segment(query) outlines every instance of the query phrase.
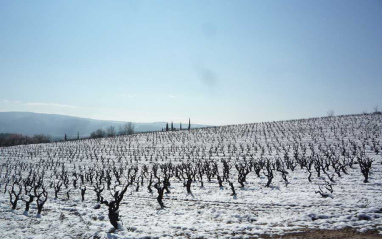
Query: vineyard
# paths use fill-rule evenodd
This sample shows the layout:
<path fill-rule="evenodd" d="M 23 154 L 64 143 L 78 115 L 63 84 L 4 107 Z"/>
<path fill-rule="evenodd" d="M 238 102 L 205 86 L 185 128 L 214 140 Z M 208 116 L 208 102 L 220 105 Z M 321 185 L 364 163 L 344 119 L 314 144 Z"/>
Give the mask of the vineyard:
<path fill-rule="evenodd" d="M 235 125 L 178 131 L 145 133 L 115 137 L 7 147 L 0 148 L 0 233 L 2 238 L 160 238 L 168 237 L 207 238 L 260 237 L 264 235 L 281 235 L 306 229 L 339 229 L 347 227 L 355 228 L 359 231 L 378 230 L 382 233 L 382 115 L 378 114 L 354 115 Z"/>

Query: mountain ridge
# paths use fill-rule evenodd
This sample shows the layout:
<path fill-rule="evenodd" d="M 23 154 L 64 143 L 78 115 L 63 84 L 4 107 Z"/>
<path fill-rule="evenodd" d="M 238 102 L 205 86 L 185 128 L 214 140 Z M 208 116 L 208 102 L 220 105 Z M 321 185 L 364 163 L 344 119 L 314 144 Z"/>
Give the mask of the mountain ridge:
<path fill-rule="evenodd" d="M 23 112 L 11 111 L 9 112 L 0 112 L 0 133 L 16 133 L 31 136 L 37 134 L 44 134 L 49 135 L 54 138 L 63 138 L 66 133 L 69 138 L 77 137 L 77 133 L 78 131 L 81 137 L 88 137 L 90 133 L 100 128 L 105 129 L 110 126 L 114 126 L 118 133 L 118 127 L 127 123 L 127 121 L 99 120 L 95 119 L 64 115 L 28 112 Z M 154 122 L 150 123 L 132 122 L 135 126 L 135 132 L 158 131 L 166 127 L 166 122 Z M 196 124 L 191 124 L 191 128 L 208 127 L 208 125 Z M 188 122 L 183 126 L 188 127 Z"/>

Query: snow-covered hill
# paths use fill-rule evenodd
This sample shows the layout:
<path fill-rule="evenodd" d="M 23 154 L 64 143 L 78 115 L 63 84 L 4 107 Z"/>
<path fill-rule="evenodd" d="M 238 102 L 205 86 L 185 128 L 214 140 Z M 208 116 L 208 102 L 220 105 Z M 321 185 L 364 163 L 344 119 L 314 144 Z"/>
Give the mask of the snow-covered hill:
<path fill-rule="evenodd" d="M 266 235 L 279 235 L 308 228 L 327 229 L 355 228 L 360 231 L 375 229 L 382 231 L 382 115 L 359 115 L 227 126 L 176 132 L 160 132 L 100 139 L 0 148 L 0 237 L 5 238 L 167 238 L 215 238 L 256 237 Z M 116 201 L 115 192 L 123 196 L 119 206 L 119 228 L 115 229 L 109 221 L 110 202 Z M 33 196 L 29 212 L 25 212 L 26 202 L 20 200 L 13 211 L 10 198 L 14 201 L 20 189 L 20 198 L 28 201 Z M 46 199 L 41 215 L 37 215 L 37 196 L 40 196 L 39 205 Z M 162 189 L 164 193 L 162 200 L 165 207 L 161 208 L 157 198 Z M 85 194 L 82 202 L 81 190 Z M 46 189 L 47 195 L 42 194 Z"/>

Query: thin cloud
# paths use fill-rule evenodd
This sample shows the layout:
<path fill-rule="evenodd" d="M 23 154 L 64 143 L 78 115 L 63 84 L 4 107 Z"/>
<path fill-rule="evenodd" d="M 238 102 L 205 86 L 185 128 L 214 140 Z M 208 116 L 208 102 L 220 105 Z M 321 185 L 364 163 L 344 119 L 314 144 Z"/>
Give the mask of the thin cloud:
<path fill-rule="evenodd" d="M 195 66 L 195 70 L 204 86 L 206 86 L 209 90 L 213 90 L 216 86 L 218 82 L 218 76 L 215 71 L 207 67 L 196 65 Z"/>
<path fill-rule="evenodd" d="M 174 95 L 168 95 L 168 97 L 173 99 L 178 98 Z"/>
<path fill-rule="evenodd" d="M 134 95 L 127 94 L 121 93 L 118 95 L 125 97 L 132 98 L 136 96 Z"/>
<path fill-rule="evenodd" d="M 79 108 L 76 106 L 69 105 L 63 104 L 49 103 L 33 102 L 29 102 L 24 105 L 33 106 L 51 106 L 55 107 L 70 108 Z"/>
<path fill-rule="evenodd" d="M 201 79 L 204 84 L 211 88 L 214 88 L 216 84 L 217 80 L 217 77 L 215 72 L 208 68 L 201 68 L 199 74 Z"/>
<path fill-rule="evenodd" d="M 3 102 L 8 103 L 21 103 L 21 101 L 15 100 L 10 100 L 4 99 Z"/>

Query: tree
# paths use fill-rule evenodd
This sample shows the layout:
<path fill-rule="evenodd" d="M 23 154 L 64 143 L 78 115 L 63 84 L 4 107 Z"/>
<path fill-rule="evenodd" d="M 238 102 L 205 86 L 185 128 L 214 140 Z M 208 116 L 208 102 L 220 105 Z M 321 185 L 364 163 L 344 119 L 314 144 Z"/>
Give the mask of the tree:
<path fill-rule="evenodd" d="M 135 130 L 135 126 L 132 122 L 129 122 L 126 124 L 127 128 L 127 135 L 129 135 L 134 134 Z"/>
<path fill-rule="evenodd" d="M 172 121 L 171 123 L 171 131 L 173 131 L 174 130 L 173 123 Z"/>
<path fill-rule="evenodd" d="M 188 130 L 192 129 L 191 128 L 190 117 L 189 120 Z"/>
<path fill-rule="evenodd" d="M 129 122 L 125 124 L 120 126 L 119 129 L 119 134 L 122 135 L 129 135 L 134 134 L 135 130 L 135 125 L 131 122 Z"/>
<path fill-rule="evenodd" d="M 115 127 L 114 126 L 110 126 L 106 129 L 106 133 L 108 137 L 111 137 L 116 135 Z"/>
<path fill-rule="evenodd" d="M 162 185 L 162 187 L 160 182 L 159 182 L 154 185 L 154 188 L 156 188 L 158 192 L 157 200 L 160 205 L 161 209 L 165 208 L 165 206 L 163 202 L 163 196 L 165 188 L 165 185 Z M 163 182 L 162 184 L 164 184 Z"/>
<path fill-rule="evenodd" d="M 65 141 L 67 141 L 67 135 L 65 133 L 64 140 Z"/>
<path fill-rule="evenodd" d="M 32 144 L 43 143 L 47 143 L 51 142 L 52 138 L 48 135 L 41 134 L 37 134 L 32 137 L 26 136 L 19 134 L 0 133 L 0 146 L 10 146 L 24 144 Z"/>
<path fill-rule="evenodd" d="M 37 207 L 38 211 L 37 214 L 38 218 L 40 216 L 44 205 L 47 200 L 48 196 L 48 193 L 45 187 L 44 186 L 43 184 L 41 187 L 42 188 L 42 192 L 38 194 L 36 194 L 37 200 Z"/>
<path fill-rule="evenodd" d="M 333 117 L 334 115 L 334 110 L 331 109 L 327 111 L 327 116 L 329 117 Z"/>
<path fill-rule="evenodd" d="M 12 210 L 15 210 L 17 206 L 18 201 L 21 199 L 20 194 L 21 196 L 22 189 L 22 185 L 17 182 L 17 181 L 13 183 L 11 190 L 8 191 L 10 199 L 9 200 L 12 206 Z M 15 189 L 15 185 L 17 185 L 19 190 L 16 193 Z"/>
<path fill-rule="evenodd" d="M 101 203 L 106 205 L 107 207 L 108 205 L 108 214 L 110 223 L 117 229 L 118 229 L 118 221 L 120 220 L 119 215 L 119 210 L 120 204 L 126 192 L 128 187 L 133 183 L 135 179 L 135 175 L 131 176 L 130 175 L 130 179 L 127 183 L 122 189 L 121 191 L 115 191 L 115 192 L 112 196 L 114 197 L 113 198 L 110 202 L 106 201 L 101 195 Z"/>
<path fill-rule="evenodd" d="M 79 132 L 77 132 L 77 140 L 79 140 L 80 139 L 79 134 Z"/>
<path fill-rule="evenodd" d="M 368 183 L 369 174 L 372 164 L 373 160 L 370 158 L 369 157 L 357 156 L 357 159 L 360 166 L 361 171 L 364 177 L 364 183 Z"/>
<path fill-rule="evenodd" d="M 374 112 L 372 113 L 376 114 L 380 114 L 382 112 L 379 111 L 379 107 L 377 106 L 374 107 Z"/>
<path fill-rule="evenodd" d="M 106 133 L 105 131 L 101 129 L 97 129 L 97 130 L 91 133 L 90 138 L 101 138 L 105 137 Z"/>
<path fill-rule="evenodd" d="M 166 131 L 169 131 L 169 127 L 167 122 L 166 125 Z"/>
<path fill-rule="evenodd" d="M 180 130 L 182 130 L 182 125 L 180 121 Z"/>
<path fill-rule="evenodd" d="M 32 142 L 37 143 L 49 143 L 51 140 L 50 136 L 49 136 L 42 134 L 35 134 L 32 138 Z"/>

